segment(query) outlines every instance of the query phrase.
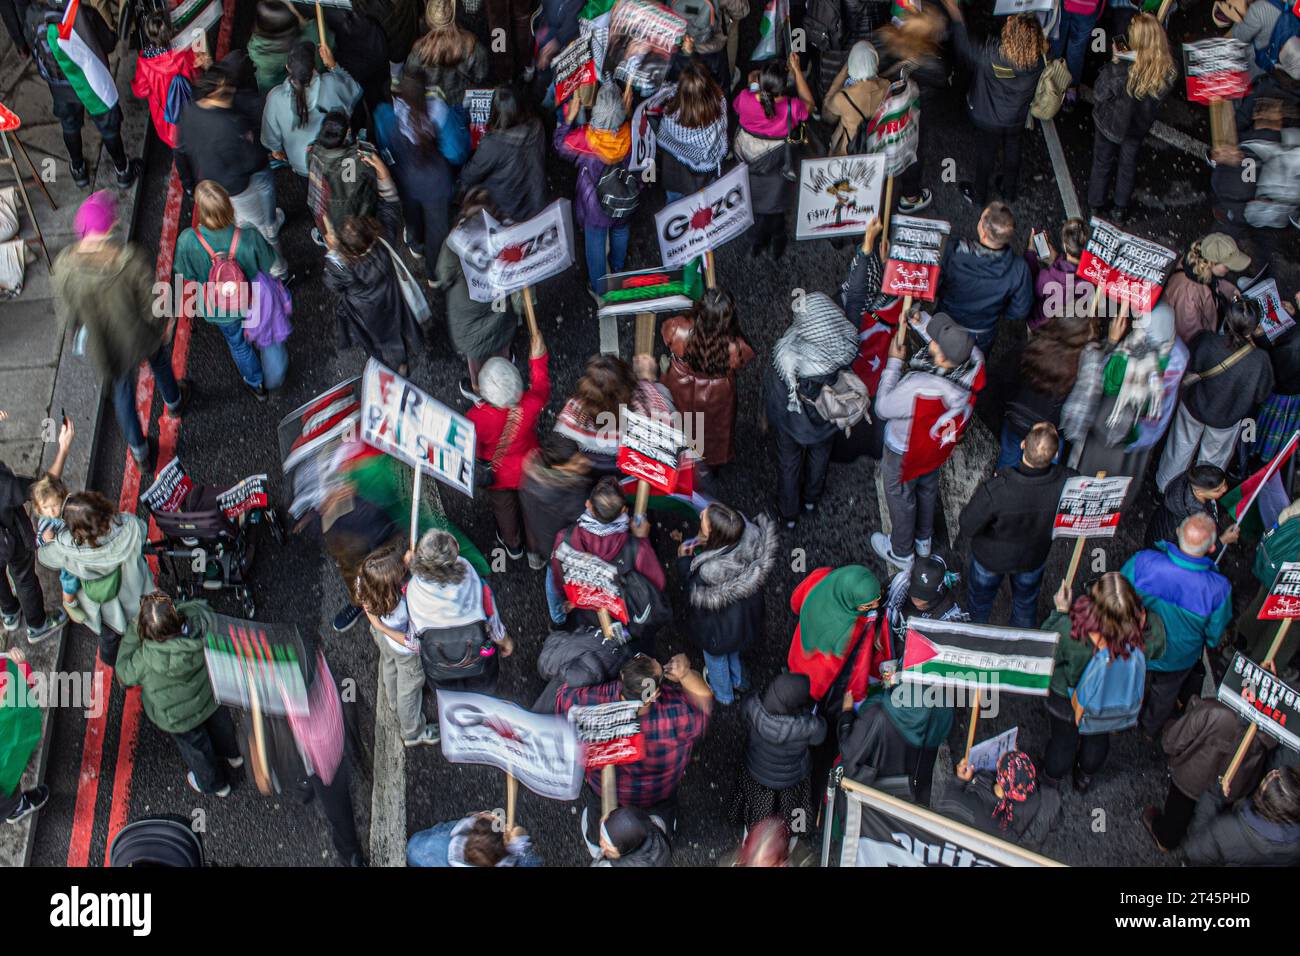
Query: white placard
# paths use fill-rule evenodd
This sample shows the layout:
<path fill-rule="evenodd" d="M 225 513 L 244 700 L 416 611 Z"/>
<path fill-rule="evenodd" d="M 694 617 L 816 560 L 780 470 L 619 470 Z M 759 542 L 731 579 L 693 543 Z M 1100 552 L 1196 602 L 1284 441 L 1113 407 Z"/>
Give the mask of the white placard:
<path fill-rule="evenodd" d="M 753 223 L 748 165 L 741 163 L 730 172 L 699 191 L 668 205 L 656 215 L 655 223 L 663 265 L 677 268 L 708 251 L 718 248 L 745 232 Z"/>
<path fill-rule="evenodd" d="M 571 267 L 574 262 L 574 244 L 570 200 L 560 199 L 551 204 L 535 217 L 520 224 L 504 225 L 483 211 L 481 217 L 451 231 L 448 242 L 459 257 L 467 282 L 471 299 L 478 302 L 492 302 L 529 286 L 533 286 Z"/>
<path fill-rule="evenodd" d="M 1018 733 L 1018 725 L 994 737 L 976 744 L 971 748 L 968 762 L 968 766 L 975 771 L 995 771 L 997 763 L 1001 756 L 1016 749 Z"/>
<path fill-rule="evenodd" d="M 795 239 L 817 239 L 864 234 L 871 219 L 879 215 L 886 174 L 887 157 L 881 154 L 810 159 L 801 161 Z"/>

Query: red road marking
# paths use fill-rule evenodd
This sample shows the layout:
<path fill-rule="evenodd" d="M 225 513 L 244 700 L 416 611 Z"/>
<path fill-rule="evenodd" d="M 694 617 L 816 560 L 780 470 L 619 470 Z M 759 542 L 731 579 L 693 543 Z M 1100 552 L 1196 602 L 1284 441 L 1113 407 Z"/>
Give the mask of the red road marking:
<path fill-rule="evenodd" d="M 96 657 L 96 671 L 107 696 L 98 716 L 87 719 L 67 866 L 88 866 L 99 783 L 104 738 L 113 673 Z M 140 688 L 132 688 L 126 694 L 120 730 L 104 862 L 108 863 L 108 850 L 113 836 L 127 821 L 141 708 Z M 168 283 L 171 279 L 183 192 L 174 163 L 169 178 L 157 259 L 156 281 Z M 184 378 L 192 329 L 190 316 L 177 315 L 172 347 L 172 366 L 177 379 Z M 141 473 L 127 450 L 118 510 L 133 513 L 137 512 Z M 137 375 L 136 410 L 147 436 L 155 384 L 151 369 L 146 364 Z M 165 464 L 175 452 L 181 426 L 180 420 L 164 414 L 159 421 L 158 464 Z M 216 58 L 222 58 L 229 48 L 235 2 L 226 0 L 218 38 Z M 150 537 L 158 530 L 151 518 L 149 525 Z M 152 570 L 157 573 L 156 561 L 151 559 Z"/>

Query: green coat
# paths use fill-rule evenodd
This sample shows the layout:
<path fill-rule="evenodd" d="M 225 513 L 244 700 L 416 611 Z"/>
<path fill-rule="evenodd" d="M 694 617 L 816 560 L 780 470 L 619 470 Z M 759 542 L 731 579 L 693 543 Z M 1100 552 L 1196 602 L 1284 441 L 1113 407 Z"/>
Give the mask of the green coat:
<path fill-rule="evenodd" d="M 287 79 L 287 56 L 296 43 L 306 40 L 318 46 L 320 41 L 316 18 L 312 16 L 305 20 L 296 36 L 272 39 L 255 35 L 250 38 L 246 47 L 247 54 L 254 67 L 256 82 L 260 92 L 265 93 Z M 325 35 L 328 44 L 335 49 L 333 32 L 326 26 Z M 324 66 L 318 51 L 316 61 L 317 70 L 322 70 Z"/>
<path fill-rule="evenodd" d="M 1042 625 L 1042 629 L 1057 632 L 1060 636 L 1056 651 L 1049 692 L 1069 700 L 1071 689 L 1077 686 L 1087 665 L 1092 657 L 1096 647 L 1089 641 L 1071 639 L 1071 622 L 1068 614 L 1054 610 Z M 1145 644 L 1144 653 L 1147 663 L 1163 655 L 1166 641 L 1164 623 L 1158 614 L 1148 613 L 1144 634 Z"/>
<path fill-rule="evenodd" d="M 134 621 L 121 642 L 115 672 L 123 686 L 141 686 L 144 712 L 158 728 L 168 733 L 182 733 L 196 728 L 214 714 L 218 707 L 208 677 L 203 650 L 205 638 L 215 624 L 215 615 L 205 601 L 195 600 L 175 605 L 188 622 L 188 634 L 163 641 L 142 642 Z"/>
<path fill-rule="evenodd" d="M 232 243 L 236 226 L 214 231 L 200 226 L 184 230 L 176 244 L 174 270 L 185 282 L 206 283 L 213 261 L 199 240 L 196 229 L 201 229 L 203 238 L 216 254 L 227 253 Z M 270 272 L 275 260 L 274 250 L 256 227 L 239 227 L 240 236 L 235 259 L 249 285 L 248 292 L 250 304 L 253 285 L 259 272 Z M 197 313 L 213 323 L 224 324 L 244 319 L 244 312 L 226 313 L 216 309 L 212 315 L 208 315 L 201 290 L 195 290 Z"/>

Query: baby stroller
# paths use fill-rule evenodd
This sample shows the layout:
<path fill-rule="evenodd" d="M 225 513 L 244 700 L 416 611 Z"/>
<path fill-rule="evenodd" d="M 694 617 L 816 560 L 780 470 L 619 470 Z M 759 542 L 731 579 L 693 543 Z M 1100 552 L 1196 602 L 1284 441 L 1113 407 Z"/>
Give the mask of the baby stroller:
<path fill-rule="evenodd" d="M 149 541 L 144 552 L 157 558 L 162 577 L 171 579 L 166 586 L 180 599 L 194 599 L 203 591 L 231 591 L 240 604 L 243 617 L 254 619 L 256 610 L 249 574 L 255 558 L 257 542 L 263 529 L 267 527 L 278 545 L 284 542 L 284 527 L 265 490 L 265 475 L 245 480 L 223 493 L 210 486 L 192 484 L 179 490 L 179 500 L 174 508 L 167 507 L 175 498 L 156 508 L 146 499 L 146 504 L 163 538 Z"/>

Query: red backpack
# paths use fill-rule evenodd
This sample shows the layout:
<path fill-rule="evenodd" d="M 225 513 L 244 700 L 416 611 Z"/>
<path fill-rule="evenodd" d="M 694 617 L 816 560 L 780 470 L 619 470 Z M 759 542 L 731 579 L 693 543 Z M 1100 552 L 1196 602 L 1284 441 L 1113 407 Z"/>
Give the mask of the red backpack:
<path fill-rule="evenodd" d="M 208 311 L 219 311 L 225 314 L 235 313 L 240 314 L 247 309 L 250 297 L 246 275 L 238 264 L 235 258 L 240 237 L 240 231 L 236 226 L 229 250 L 223 253 L 215 252 L 197 227 L 194 234 L 211 259 L 210 267 L 207 279 L 203 286 L 203 301 Z"/>

